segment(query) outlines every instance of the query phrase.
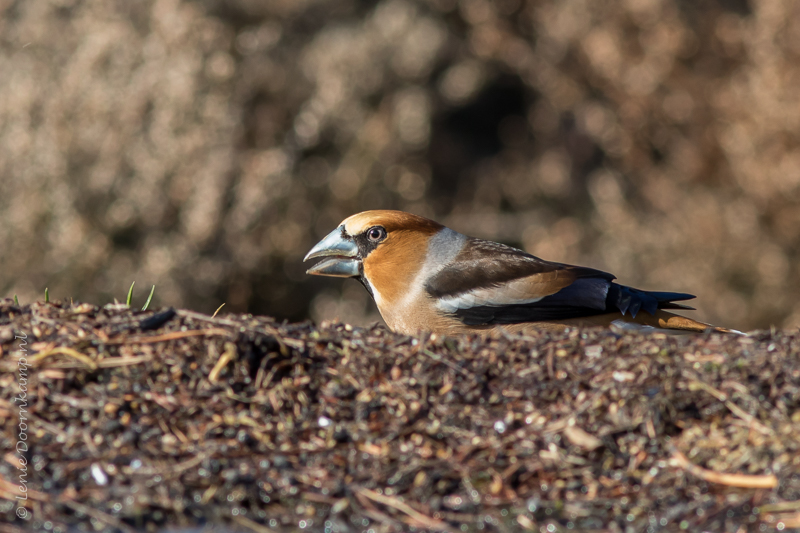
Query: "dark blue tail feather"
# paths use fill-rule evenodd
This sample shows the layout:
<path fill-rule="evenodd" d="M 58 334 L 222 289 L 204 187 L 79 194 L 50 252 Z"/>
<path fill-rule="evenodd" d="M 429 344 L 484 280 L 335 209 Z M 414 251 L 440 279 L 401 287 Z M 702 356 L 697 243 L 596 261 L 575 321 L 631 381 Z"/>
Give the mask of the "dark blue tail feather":
<path fill-rule="evenodd" d="M 669 292 L 644 291 L 614 283 L 610 283 L 606 301 L 606 310 L 611 312 L 618 310 L 624 315 L 629 312 L 634 319 L 637 313 L 642 310 L 654 316 L 658 309 L 685 309 L 690 310 L 694 308 L 674 302 L 696 298 L 695 296 L 687 293 Z"/>

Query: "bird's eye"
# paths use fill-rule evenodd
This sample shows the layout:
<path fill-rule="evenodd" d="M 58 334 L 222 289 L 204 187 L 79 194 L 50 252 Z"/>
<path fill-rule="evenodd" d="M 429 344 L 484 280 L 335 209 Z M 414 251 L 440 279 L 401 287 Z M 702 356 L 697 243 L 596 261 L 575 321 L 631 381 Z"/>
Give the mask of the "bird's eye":
<path fill-rule="evenodd" d="M 368 229 L 367 234 L 368 239 L 373 242 L 379 242 L 386 238 L 386 232 L 384 228 L 379 226 L 375 226 Z"/>

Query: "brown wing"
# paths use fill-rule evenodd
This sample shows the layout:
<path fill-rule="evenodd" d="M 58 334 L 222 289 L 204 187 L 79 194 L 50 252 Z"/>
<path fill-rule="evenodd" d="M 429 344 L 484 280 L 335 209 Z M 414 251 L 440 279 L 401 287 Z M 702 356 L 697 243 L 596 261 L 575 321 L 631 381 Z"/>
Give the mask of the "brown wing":
<path fill-rule="evenodd" d="M 454 316 L 467 325 L 487 325 L 559 320 L 586 317 L 611 312 L 630 312 L 634 317 L 641 308 L 653 315 L 659 308 L 679 308 L 681 304 L 671 304 L 673 300 L 690 299 L 692 295 L 680 293 L 650 293 L 612 283 L 614 275 L 594 269 L 545 261 L 520 250 L 493 242 L 470 238 L 454 261 L 430 279 L 426 285 L 427 292 L 436 299 L 439 309 Z"/>

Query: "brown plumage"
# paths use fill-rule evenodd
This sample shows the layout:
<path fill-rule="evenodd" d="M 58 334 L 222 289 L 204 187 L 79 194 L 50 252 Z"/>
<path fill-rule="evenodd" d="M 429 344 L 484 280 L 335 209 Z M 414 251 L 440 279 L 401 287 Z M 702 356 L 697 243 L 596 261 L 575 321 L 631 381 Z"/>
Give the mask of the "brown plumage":
<path fill-rule="evenodd" d="M 350 217 L 311 250 L 305 258 L 327 257 L 309 270 L 309 274 L 357 278 L 372 295 L 382 316 L 392 330 L 408 334 L 426 331 L 445 333 L 542 330 L 562 329 L 569 326 L 613 325 L 624 328 L 668 330 L 678 332 L 699 332 L 710 328 L 722 332 L 731 332 L 666 311 L 691 308 L 677 302 L 695 297 L 684 293 L 642 291 L 614 283 L 615 276 L 595 269 L 546 261 L 506 245 L 465 236 L 428 219 L 400 211 L 367 211 Z"/>

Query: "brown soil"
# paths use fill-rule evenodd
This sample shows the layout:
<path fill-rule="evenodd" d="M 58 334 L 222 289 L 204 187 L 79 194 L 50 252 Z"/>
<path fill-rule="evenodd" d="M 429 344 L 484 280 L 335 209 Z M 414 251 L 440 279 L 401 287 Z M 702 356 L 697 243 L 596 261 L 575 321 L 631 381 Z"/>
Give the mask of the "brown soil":
<path fill-rule="evenodd" d="M 217 525 L 238 531 L 401 531 L 408 530 L 489 531 L 759 531 L 800 527 L 800 335 L 774 331 L 747 337 L 715 334 L 675 337 L 582 330 L 528 337 L 400 337 L 380 327 L 362 329 L 336 324 L 280 324 L 268 318 L 245 315 L 215 318 L 186 311 L 133 311 L 122 305 L 100 308 L 86 304 L 35 304 L 19 308 L 7 299 L 0 304 L 0 414 L 3 418 L 0 506 L 3 531 L 34 529 L 132 531 Z M 19 492 L 20 357 L 27 363 L 26 383 L 28 522 L 15 518 Z"/>

